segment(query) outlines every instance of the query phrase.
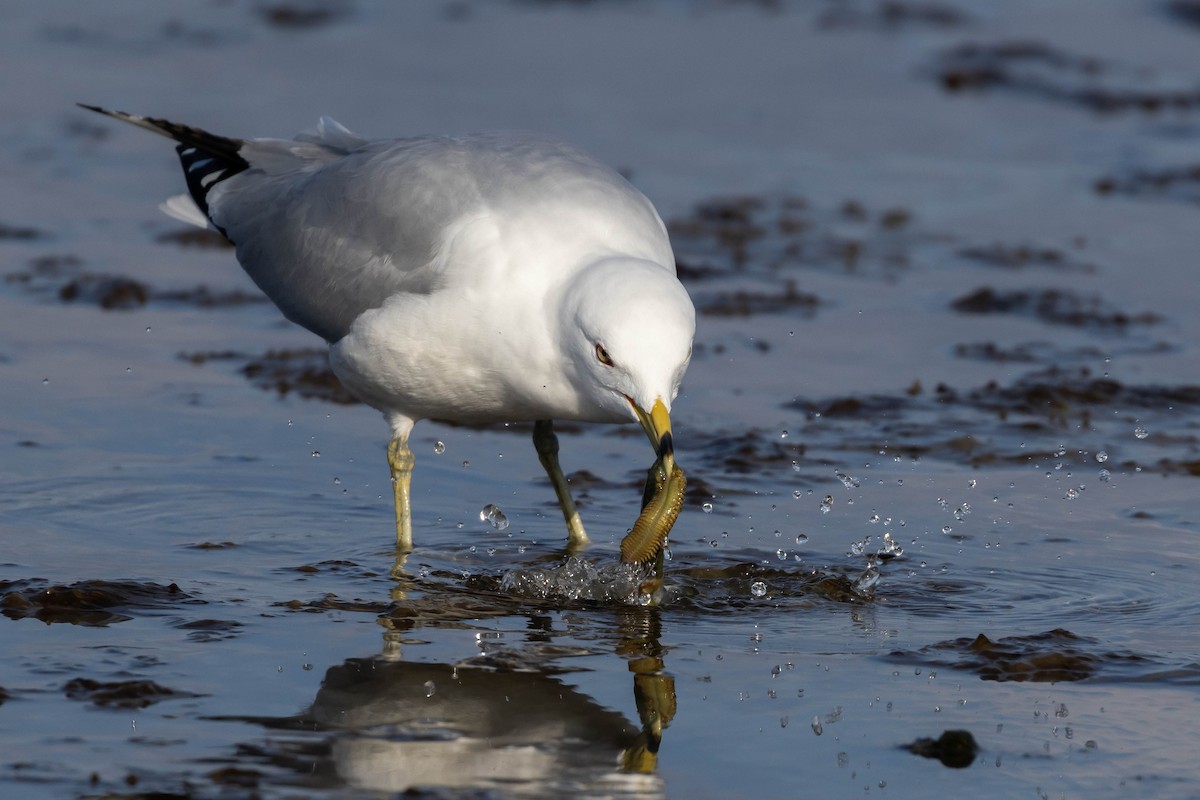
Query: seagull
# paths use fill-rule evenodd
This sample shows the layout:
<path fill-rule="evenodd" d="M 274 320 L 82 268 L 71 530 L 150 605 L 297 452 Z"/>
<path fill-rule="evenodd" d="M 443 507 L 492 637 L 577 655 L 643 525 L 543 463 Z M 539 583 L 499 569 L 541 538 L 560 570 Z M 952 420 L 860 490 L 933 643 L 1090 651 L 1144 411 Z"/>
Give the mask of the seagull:
<path fill-rule="evenodd" d="M 476 424 L 532 422 L 534 447 L 558 498 L 573 551 L 589 541 L 559 462 L 553 420 L 640 424 L 655 450 L 661 474 L 670 476 L 675 465 L 670 410 L 690 360 L 695 329 L 695 308 L 679 280 L 666 228 L 650 201 L 615 171 L 573 146 L 543 135 L 520 131 L 368 141 L 329 118 L 291 140 L 229 138 L 162 119 L 79 105 L 175 140 L 188 192 L 163 203 L 163 211 L 187 223 L 214 228 L 234 244 L 239 264 L 286 318 L 327 340 L 331 368 L 351 394 L 383 413 L 392 434 L 386 451 L 394 490 L 397 549 L 412 550 L 411 479 L 415 460 L 408 441 L 415 422 L 426 419 Z"/>

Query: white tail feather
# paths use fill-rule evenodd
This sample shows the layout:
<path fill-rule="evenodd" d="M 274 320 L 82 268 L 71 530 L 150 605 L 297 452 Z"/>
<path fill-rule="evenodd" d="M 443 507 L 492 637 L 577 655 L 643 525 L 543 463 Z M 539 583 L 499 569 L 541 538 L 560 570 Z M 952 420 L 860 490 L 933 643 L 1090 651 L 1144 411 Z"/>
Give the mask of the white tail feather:
<path fill-rule="evenodd" d="M 212 228 L 211 224 L 197 205 L 188 194 L 180 194 L 171 197 L 159 205 L 159 209 L 168 216 L 183 222 L 205 229 Z"/>

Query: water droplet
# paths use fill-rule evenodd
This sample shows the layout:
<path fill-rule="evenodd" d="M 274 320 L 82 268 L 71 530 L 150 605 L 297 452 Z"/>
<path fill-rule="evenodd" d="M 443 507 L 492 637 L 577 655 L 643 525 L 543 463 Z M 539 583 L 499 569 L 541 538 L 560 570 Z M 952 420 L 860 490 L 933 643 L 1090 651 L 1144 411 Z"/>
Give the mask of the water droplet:
<path fill-rule="evenodd" d="M 765 582 L 761 581 L 755 581 L 751 583 L 750 590 L 753 597 L 760 598 L 766 595 L 767 591 L 767 586 Z"/>
<path fill-rule="evenodd" d="M 317 450 L 313 450 L 311 453 L 311 457 L 316 458 L 320 457 L 321 453 Z"/>
<path fill-rule="evenodd" d="M 1147 429 L 1143 427 L 1139 426 L 1135 428 L 1134 433 L 1135 437 L 1139 439 L 1144 439 L 1148 437 L 1149 433 Z"/>
<path fill-rule="evenodd" d="M 424 683 L 425 696 L 428 698 L 433 696 L 436 691 L 436 686 L 434 681 L 430 680 Z"/>
<path fill-rule="evenodd" d="M 872 524 L 876 524 L 880 522 L 881 517 L 877 513 L 872 515 L 868 518 L 868 522 Z"/>
<path fill-rule="evenodd" d="M 809 537 L 805 534 L 801 533 L 795 537 L 795 542 L 798 544 L 804 544 L 809 541 Z"/>
<path fill-rule="evenodd" d="M 827 513 L 831 510 L 834 501 L 832 495 L 826 495 L 821 504 L 820 509 L 822 513 Z"/>
<path fill-rule="evenodd" d="M 712 513 L 713 509 L 713 504 L 710 502 L 705 502 L 702 506 L 703 512 L 707 514 Z"/>
<path fill-rule="evenodd" d="M 1106 482 L 1110 479 L 1111 475 L 1110 471 L 1106 469 L 1101 469 L 1098 474 L 1099 480 L 1103 482 Z"/>
<path fill-rule="evenodd" d="M 1095 458 L 1097 462 L 1103 463 L 1108 460 L 1108 455 L 1106 451 L 1102 450 L 1095 453 Z"/>
<path fill-rule="evenodd" d="M 481 520 L 489 523 L 497 530 L 505 530 L 510 524 L 507 518 L 499 507 L 494 504 L 487 504 L 481 510 L 479 515 Z"/>
<path fill-rule="evenodd" d="M 439 440 L 435 442 L 433 450 L 436 455 L 442 455 L 445 451 L 445 443 Z"/>
<path fill-rule="evenodd" d="M 798 489 L 793 491 L 793 499 L 799 499 L 803 496 L 803 492 Z"/>
<path fill-rule="evenodd" d="M 943 534 L 948 534 L 952 532 L 952 527 L 948 525 L 945 525 L 941 530 Z"/>
<path fill-rule="evenodd" d="M 787 439 L 790 433 L 786 430 L 782 430 L 780 436 L 781 439 Z"/>
<path fill-rule="evenodd" d="M 469 460 L 465 460 L 461 463 L 464 468 L 469 468 L 470 464 Z"/>
<path fill-rule="evenodd" d="M 42 385 L 48 385 L 50 381 L 49 380 L 48 378 L 43 378 L 42 383 Z"/>
<path fill-rule="evenodd" d="M 814 715 L 811 725 L 813 731 L 815 735 L 820 736 L 823 732 L 823 725 L 818 715 Z"/>
<path fill-rule="evenodd" d="M 335 485 L 339 485 L 343 482 L 342 481 L 339 477 L 334 477 L 333 482 Z"/>
<path fill-rule="evenodd" d="M 851 476 L 839 471 L 835 471 L 835 474 L 847 489 L 858 488 L 861 484 L 860 479 Z"/>

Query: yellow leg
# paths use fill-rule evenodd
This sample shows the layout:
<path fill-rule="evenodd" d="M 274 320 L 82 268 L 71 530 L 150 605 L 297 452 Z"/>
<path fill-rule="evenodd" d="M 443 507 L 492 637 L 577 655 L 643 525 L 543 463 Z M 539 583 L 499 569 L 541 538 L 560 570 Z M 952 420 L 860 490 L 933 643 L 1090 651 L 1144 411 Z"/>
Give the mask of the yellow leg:
<path fill-rule="evenodd" d="M 559 446 L 557 436 L 553 433 L 552 420 L 539 420 L 534 424 L 533 439 L 539 459 L 549 478 L 556 493 L 568 530 L 568 548 L 574 550 L 589 544 L 589 539 L 570 493 L 568 482 L 561 469 L 558 458 Z"/>
<path fill-rule="evenodd" d="M 410 491 L 411 479 L 415 458 L 407 443 L 407 436 L 393 438 L 390 443 L 387 452 L 394 492 L 397 542 L 397 548 L 401 551 L 411 551 L 413 546 Z"/>

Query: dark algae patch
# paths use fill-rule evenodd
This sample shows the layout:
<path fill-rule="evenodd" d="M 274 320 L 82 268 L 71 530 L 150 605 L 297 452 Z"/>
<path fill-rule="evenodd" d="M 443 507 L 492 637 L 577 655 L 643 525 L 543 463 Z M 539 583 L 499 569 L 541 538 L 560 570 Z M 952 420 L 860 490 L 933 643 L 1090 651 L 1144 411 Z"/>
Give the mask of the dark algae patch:
<path fill-rule="evenodd" d="M 0 240 L 15 241 L 32 241 L 46 238 L 46 234 L 38 229 L 29 226 L 11 225 L 0 222 Z"/>
<path fill-rule="evenodd" d="M 702 284 L 705 279 L 741 273 L 771 275 L 799 268 L 887 278 L 910 267 L 909 254 L 914 246 L 940 238 L 915 231 L 911 212 L 903 208 L 870 209 L 854 200 L 835 207 L 817 206 L 799 195 L 715 198 L 697 204 L 689 214 L 670 220 L 668 226 L 683 281 Z"/>
<path fill-rule="evenodd" d="M 894 659 L 907 661 L 917 660 L 934 666 L 966 670 L 978 674 L 981 679 L 990 681 L 1043 682 L 1066 682 L 1088 680 L 1107 672 L 1120 671 L 1130 666 L 1152 664 L 1151 660 L 1135 653 L 1107 651 L 1099 640 L 1059 628 L 1033 635 L 1009 637 L 993 640 L 982 633 L 973 638 L 964 637 L 928 646 L 914 652 L 896 651 L 890 655 Z"/>
<path fill-rule="evenodd" d="M 1157 168 L 1146 168 L 1131 170 L 1124 174 L 1107 176 L 1097 179 L 1094 184 L 1095 191 L 1101 195 L 1111 195 L 1115 194 L 1142 197 L 1159 198 L 1188 203 L 1200 203 L 1200 163 L 1191 165 Z"/>
<path fill-rule="evenodd" d="M 144 283 L 128 278 L 103 275 L 94 275 L 85 273 L 71 279 L 59 288 L 58 295 L 63 302 L 72 303 L 78 302 L 98 306 L 105 310 L 122 310 L 145 306 L 150 293 Z"/>
<path fill-rule="evenodd" d="M 74 700 L 85 700 L 99 707 L 119 709 L 137 709 L 144 708 L 164 700 L 198 696 L 190 693 L 177 691 L 160 685 L 150 680 L 139 679 L 110 682 L 102 682 L 87 678 L 74 678 L 63 687 L 67 697 Z"/>
<path fill-rule="evenodd" d="M 1137 112 L 1193 111 L 1200 107 L 1200 84 L 1193 80 L 1171 80 L 1154 71 L 1115 63 L 1101 58 L 1071 54 L 1053 45 L 1034 40 L 996 43 L 968 43 L 946 50 L 936 58 L 933 71 L 942 87 L 953 94 L 1004 90 L 1102 113 Z"/>
<path fill-rule="evenodd" d="M 1186 429 L 1171 436 L 1154 436 L 1154 430 L 1178 431 L 1177 415 L 1200 408 L 1200 385 L 1131 384 L 1095 374 L 1087 367 L 1033 369 L 1009 382 L 989 381 L 983 385 L 961 390 L 942 384 L 926 389 L 918 384 L 886 394 L 794 400 L 788 407 L 804 412 L 806 419 L 793 433 L 810 448 L 886 453 L 916 458 L 929 456 L 978 467 L 1005 464 L 1082 464 L 1105 470 L 1099 480 L 1107 480 L 1107 470 L 1132 469 L 1169 474 L 1196 474 L 1198 438 Z M 1061 445 L 1064 431 L 1069 431 L 1076 446 L 1069 450 Z M 1020 363 L 1020 359 L 992 355 L 1005 363 Z"/>
<path fill-rule="evenodd" d="M 132 613 L 140 610 L 173 608 L 185 603 L 200 603 L 174 584 L 165 585 L 124 581 L 90 580 L 72 584 L 47 586 L 43 582 L 33 581 L 0 582 L 0 613 L 12 619 L 32 618 L 47 623 L 64 623 L 88 626 L 103 626 L 132 619 Z"/>
<path fill-rule="evenodd" d="M 255 356 L 233 351 L 181 353 L 180 358 L 193 364 L 203 365 L 213 361 L 240 364 L 239 372 L 261 389 L 274 392 L 283 397 L 294 394 L 300 397 L 347 405 L 360 402 L 346 390 L 328 365 L 328 351 L 323 348 L 291 348 L 268 351 L 261 355 Z"/>
<path fill-rule="evenodd" d="M 701 314 L 709 316 L 740 316 L 744 317 L 766 313 L 792 312 L 801 315 L 811 314 L 819 304 L 818 298 L 810 293 L 802 292 L 797 289 L 794 282 L 788 281 L 782 290 L 777 292 L 758 292 L 744 289 L 710 295 L 699 304 L 697 311 Z"/>
<path fill-rule="evenodd" d="M 970 766 L 974 761 L 979 751 L 979 747 L 971 732 L 964 730 L 946 730 L 936 739 L 926 737 L 920 738 L 903 747 L 915 755 L 940 761 L 947 767 L 958 769 Z"/>
<path fill-rule="evenodd" d="M 266 298 L 258 293 L 236 290 L 218 291 L 203 285 L 174 289 L 158 289 L 141 280 L 127 276 L 88 271 L 79 257 L 70 254 L 41 256 L 32 260 L 26 269 L 8 272 L 4 277 L 5 284 L 16 286 L 36 297 L 56 299 L 64 303 L 90 305 L 109 311 L 127 311 L 149 306 L 174 306 L 200 308 L 222 308 L 267 303 Z"/>
<path fill-rule="evenodd" d="M 1094 273 L 1098 270 L 1095 264 L 1078 260 L 1069 253 L 1057 248 L 1028 244 L 1009 245 L 999 241 L 986 246 L 968 246 L 957 251 L 961 257 L 980 265 L 1008 270 L 1041 269 L 1057 272 L 1071 272 Z"/>
<path fill-rule="evenodd" d="M 202 642 L 221 641 L 231 639 L 237 636 L 244 627 L 243 623 L 233 620 L 207 619 L 200 619 L 179 624 L 177 627 L 188 632 L 188 640 Z"/>
<path fill-rule="evenodd" d="M 1111 308 L 1098 297 L 1086 297 L 1065 289 L 1012 290 L 1004 291 L 983 287 L 955 300 L 952 304 L 953 310 L 966 314 L 1000 314 L 1031 317 L 1043 323 L 1107 331 L 1122 332 L 1134 325 L 1151 325 L 1162 321 L 1153 312 L 1130 313 Z"/>
<path fill-rule="evenodd" d="M 970 23 L 972 18 L 959 8 L 951 4 L 913 0 L 883 0 L 883 2 L 863 3 L 839 3 L 823 11 L 818 18 L 818 25 L 827 30 L 875 30 L 890 33 L 895 33 L 905 29 L 955 29 Z"/>

